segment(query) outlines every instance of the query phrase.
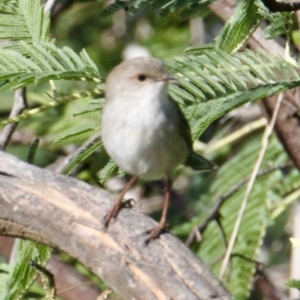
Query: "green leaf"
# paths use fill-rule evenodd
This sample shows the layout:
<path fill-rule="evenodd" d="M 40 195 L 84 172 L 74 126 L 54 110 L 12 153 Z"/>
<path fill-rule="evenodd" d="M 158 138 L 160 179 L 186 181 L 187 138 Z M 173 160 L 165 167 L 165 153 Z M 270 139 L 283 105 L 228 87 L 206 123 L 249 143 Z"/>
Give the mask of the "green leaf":
<path fill-rule="evenodd" d="M 266 172 L 262 175 L 257 177 L 248 202 L 238 233 L 229 267 L 224 277 L 224 282 L 235 298 L 239 300 L 247 299 L 250 289 L 253 276 L 257 266 L 252 261 L 257 261 L 260 247 L 261 247 L 267 226 L 271 223 L 271 218 L 270 203 L 273 201 L 270 195 L 276 186 L 280 186 L 283 178 L 285 175 L 279 171 L 279 167 L 287 158 L 282 148 L 274 138 L 269 145 L 262 164 L 261 170 L 268 170 L 270 166 L 275 169 L 271 172 Z M 214 202 L 218 201 L 222 198 L 226 200 L 219 211 L 221 216 L 220 221 L 228 241 L 232 233 L 245 192 L 248 180 L 259 154 L 261 143 L 261 134 L 248 140 L 234 157 L 223 165 L 219 170 L 216 178 L 209 191 L 207 196 Z M 202 236 L 202 242 L 193 246 L 198 247 L 197 253 L 205 262 L 209 264 L 213 271 L 218 275 L 222 262 L 222 258 L 227 248 L 219 227 L 216 222 L 211 222 Z M 197 217 L 192 223 L 200 225 L 207 216 L 207 211 Z"/>
<path fill-rule="evenodd" d="M 0 13 L 11 14 L 15 14 L 17 12 L 18 8 L 18 0 L 2 0 L 0 4 Z"/>
<path fill-rule="evenodd" d="M 79 136 L 88 132 L 95 131 L 97 127 L 93 124 L 84 124 L 82 125 L 76 126 L 71 128 L 66 131 L 61 133 L 56 137 L 54 139 L 54 143 L 59 143 L 71 140 Z"/>
<path fill-rule="evenodd" d="M 103 87 L 102 85 L 98 85 L 98 87 L 91 91 L 87 91 L 83 92 L 75 93 L 71 95 L 65 96 L 59 96 L 54 99 L 56 100 L 51 101 L 48 103 L 39 107 L 26 111 L 19 115 L 15 117 L 0 122 L 0 126 L 5 126 L 9 124 L 17 123 L 21 120 L 26 119 L 35 115 L 39 113 L 47 110 L 51 108 L 59 106 L 59 105 L 67 103 L 81 98 L 85 98 L 93 95 L 100 96 L 98 95 L 103 95 Z"/>
<path fill-rule="evenodd" d="M 82 107 L 75 112 L 74 115 L 74 116 L 78 116 L 86 114 L 97 111 L 102 111 L 105 99 L 103 98 L 99 99 L 96 99 L 92 101 L 89 102 L 86 106 Z"/>
<path fill-rule="evenodd" d="M 9 47 L 0 49 L 0 90 L 15 89 L 26 86 L 30 84 L 36 84 L 51 79 L 80 80 L 84 79 L 94 81 L 100 81 L 98 71 L 96 66 L 88 57 L 85 51 L 82 51 L 79 55 L 69 48 L 65 47 L 61 49 L 49 42 L 38 43 L 29 44 L 21 41 L 16 45 Z"/>
<path fill-rule="evenodd" d="M 25 40 L 29 42 L 34 42 L 49 41 L 49 36 L 50 20 L 48 12 L 45 14 L 41 5 L 40 0 L 21 0 L 17 1 L 6 1 L 6 3 L 0 4 L 0 39 L 15 40 Z"/>
<path fill-rule="evenodd" d="M 10 274 L 11 272 L 12 266 L 8 264 L 0 263 L 0 300 L 5 299 L 5 298 L 7 294 L 7 288 L 8 282 L 10 278 Z"/>
<path fill-rule="evenodd" d="M 288 34 L 288 24 L 292 24 L 292 21 L 294 14 L 293 14 L 289 12 L 284 12 L 282 13 L 278 12 L 273 14 L 269 14 L 269 15 L 267 19 L 270 23 L 270 25 L 264 30 L 267 39 L 273 39 L 279 36 Z"/>
<path fill-rule="evenodd" d="M 31 145 L 28 152 L 27 158 L 27 162 L 31 164 L 35 163 L 34 162 L 34 159 L 37 149 L 39 145 L 40 140 L 37 138 L 36 138 Z"/>
<path fill-rule="evenodd" d="M 118 169 L 118 167 L 114 161 L 110 159 L 105 166 L 101 171 L 101 174 L 99 178 L 99 182 L 102 184 L 110 177 L 112 173 Z"/>
<path fill-rule="evenodd" d="M 207 9 L 210 3 L 212 3 L 214 0 L 189 1 L 185 0 L 177 0 L 169 1 L 171 0 L 169 0 L 163 1 L 156 1 L 156 4 L 161 11 L 161 17 L 166 16 L 172 13 L 180 11 L 180 16 L 184 19 L 190 18 L 191 17 L 195 15 L 203 16 L 207 14 Z"/>
<path fill-rule="evenodd" d="M 181 19 L 189 19 L 196 16 L 200 16 L 203 18 L 204 18 L 211 14 L 211 11 L 209 7 L 209 4 L 214 1 L 214 0 L 212 1 L 203 1 L 200 3 L 192 3 L 190 6 L 186 7 L 183 9 L 181 14 L 179 15 L 183 18 Z"/>
<path fill-rule="evenodd" d="M 284 84 L 281 85 L 277 84 L 274 86 L 270 85 L 263 87 L 258 87 L 254 89 L 247 91 L 242 92 L 237 92 L 216 100 L 212 100 L 205 103 L 201 103 L 197 105 L 192 105 L 188 108 L 186 112 L 189 118 L 193 124 L 192 129 L 193 138 L 198 139 L 207 127 L 214 121 L 218 119 L 234 109 L 246 103 L 254 101 L 271 95 L 276 94 L 293 87 L 298 86 L 300 82 L 295 83 L 291 82 L 290 85 Z"/>
<path fill-rule="evenodd" d="M 126 9 L 127 13 L 134 14 L 140 11 L 160 11 L 161 16 L 165 16 L 175 12 L 180 11 L 181 13 L 181 17 L 186 19 L 187 18 L 197 14 L 200 15 L 207 14 L 208 11 L 207 8 L 210 3 L 215 0 L 146 0 L 140 0 L 126 1 L 116 0 L 115 2 L 109 5 L 103 10 L 101 11 L 100 16 L 105 17 L 109 16 L 117 11 L 121 9 Z"/>
<path fill-rule="evenodd" d="M 241 48 L 249 37 L 254 31 L 262 20 L 262 16 L 258 12 L 260 4 L 260 0 L 247 1 L 249 0 L 241 0 L 235 9 L 234 14 L 230 19 L 225 25 L 219 35 L 215 40 L 215 46 L 217 49 L 221 49 L 228 53 L 235 52 Z"/>
<path fill-rule="evenodd" d="M 205 129 L 214 121 L 243 104 L 257 100 L 267 96 L 273 95 L 300 85 L 299 65 L 290 63 L 280 56 L 276 54 L 272 54 L 261 51 L 253 51 L 247 50 L 241 53 L 228 54 L 221 50 L 202 49 L 199 53 L 197 48 L 195 52 L 201 54 L 197 56 L 179 57 L 175 58 L 174 62 L 169 63 L 170 70 L 179 75 L 178 82 L 180 86 L 170 86 L 170 92 L 173 98 L 181 103 L 190 103 L 184 109 L 186 114 L 192 125 L 192 131 L 194 139 L 198 139 Z"/>
<path fill-rule="evenodd" d="M 269 9 L 267 9 L 262 3 L 259 7 L 258 13 L 262 16 L 262 18 L 268 21 L 268 25 L 264 30 L 267 39 L 272 39 L 278 36 L 283 35 L 289 34 L 289 31 L 293 25 L 294 12 L 279 12 L 271 13 Z"/>
<path fill-rule="evenodd" d="M 29 288 L 35 279 L 37 275 L 36 269 L 31 266 L 30 262 L 33 260 L 37 260 L 40 265 L 44 266 L 50 257 L 50 248 L 47 246 L 39 244 L 26 240 L 19 240 L 19 246 L 16 261 L 13 266 L 10 270 L 9 278 L 7 282 L 6 288 L 6 292 L 5 296 L 2 300 L 16 300 L 21 298 Z"/>
<path fill-rule="evenodd" d="M 72 171 L 88 157 L 98 149 L 102 146 L 102 142 L 100 137 L 98 137 L 94 139 L 83 148 L 71 161 L 64 169 L 62 172 L 62 174 L 67 175 L 71 174 Z"/>
<path fill-rule="evenodd" d="M 287 284 L 287 287 L 291 288 L 295 288 L 299 290 L 300 290 L 300 280 L 291 279 L 293 280 L 289 280 L 286 284 Z"/>

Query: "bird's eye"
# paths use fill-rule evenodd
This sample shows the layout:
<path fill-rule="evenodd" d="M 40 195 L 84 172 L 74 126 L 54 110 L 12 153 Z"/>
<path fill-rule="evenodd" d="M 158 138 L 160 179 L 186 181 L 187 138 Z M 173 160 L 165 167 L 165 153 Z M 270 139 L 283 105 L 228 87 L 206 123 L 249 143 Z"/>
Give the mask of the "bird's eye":
<path fill-rule="evenodd" d="M 142 74 L 139 74 L 137 78 L 138 78 L 139 82 L 140 80 L 141 82 L 146 80 L 146 75 Z"/>

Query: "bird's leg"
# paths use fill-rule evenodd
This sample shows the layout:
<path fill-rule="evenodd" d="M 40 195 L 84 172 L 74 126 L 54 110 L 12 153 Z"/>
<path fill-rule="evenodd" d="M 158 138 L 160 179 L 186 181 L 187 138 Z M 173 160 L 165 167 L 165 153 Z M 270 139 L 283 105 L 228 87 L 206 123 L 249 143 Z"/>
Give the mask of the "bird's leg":
<path fill-rule="evenodd" d="M 167 214 L 170 202 L 170 197 L 172 185 L 172 180 L 169 178 L 167 178 L 167 183 L 165 197 L 164 202 L 163 209 L 162 213 L 161 218 L 157 226 L 153 228 L 153 229 L 146 232 L 149 236 L 145 242 L 145 244 L 148 244 L 150 241 L 155 239 L 159 237 L 161 233 L 165 231 L 166 224 L 167 220 Z"/>
<path fill-rule="evenodd" d="M 104 224 L 107 228 L 112 218 L 116 218 L 119 212 L 122 208 L 122 203 L 124 196 L 131 187 L 136 181 L 138 177 L 134 175 L 126 185 L 116 200 L 113 206 L 104 217 Z"/>

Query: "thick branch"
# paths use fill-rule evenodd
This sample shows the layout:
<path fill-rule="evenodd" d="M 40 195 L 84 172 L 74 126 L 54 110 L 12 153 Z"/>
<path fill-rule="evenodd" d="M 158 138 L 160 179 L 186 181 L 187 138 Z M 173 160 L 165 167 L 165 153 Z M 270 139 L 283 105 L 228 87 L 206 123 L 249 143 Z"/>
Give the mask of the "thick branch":
<path fill-rule="evenodd" d="M 3 234 L 24 237 L 39 241 L 61 249 L 79 260 L 102 278 L 125 299 L 190 299 L 231 299 L 230 295 L 225 290 L 204 264 L 197 258 L 178 240 L 170 234 L 164 234 L 146 247 L 144 246 L 145 236 L 144 232 L 152 228 L 156 224 L 153 220 L 137 212 L 133 209 L 124 209 L 106 232 L 101 221 L 111 205 L 114 199 L 105 191 L 74 179 L 55 174 L 20 161 L 7 153 L 0 152 L 0 230 Z"/>

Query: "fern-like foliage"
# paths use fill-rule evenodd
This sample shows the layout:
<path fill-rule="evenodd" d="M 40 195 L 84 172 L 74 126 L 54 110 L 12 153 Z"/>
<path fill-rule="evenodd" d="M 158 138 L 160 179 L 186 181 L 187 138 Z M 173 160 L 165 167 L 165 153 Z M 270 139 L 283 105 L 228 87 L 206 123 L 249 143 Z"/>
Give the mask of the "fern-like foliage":
<path fill-rule="evenodd" d="M 4 300 L 15 300 L 22 299 L 22 297 L 28 290 L 35 279 L 37 275 L 37 270 L 31 266 L 31 260 L 37 260 L 40 264 L 44 266 L 50 257 L 50 248 L 44 245 L 38 244 L 30 241 L 24 240 L 19 240 L 19 247 L 16 261 L 13 265 L 9 266 L 9 271 L 8 278 L 6 278 L 6 284 L 5 289 L 1 290 L 0 298 Z"/>
<path fill-rule="evenodd" d="M 83 98 L 84 98 L 95 95 L 97 96 L 99 95 L 103 95 L 103 87 L 100 86 L 100 88 L 95 88 L 94 90 L 77 93 L 71 94 L 73 95 L 63 96 L 58 96 L 54 99 L 56 100 L 51 101 L 47 104 L 44 105 L 37 108 L 32 109 L 21 114 L 15 117 L 0 122 L 0 126 L 7 126 L 5 125 L 16 123 L 23 119 L 27 119 L 28 117 L 33 116 L 37 114 L 50 108 L 56 107 L 59 105 Z"/>
<path fill-rule="evenodd" d="M 278 36 L 282 35 L 286 35 L 289 37 L 290 33 L 289 30 L 291 30 L 293 25 L 293 21 L 294 13 L 288 12 L 282 12 L 270 13 L 269 9 L 268 9 L 261 3 L 257 2 L 258 6 L 258 10 L 257 12 L 263 19 L 268 21 L 268 25 L 264 30 L 267 39 L 272 39 Z"/>
<path fill-rule="evenodd" d="M 102 141 L 100 137 L 98 137 L 94 139 L 83 148 L 79 153 L 74 156 L 70 162 L 64 169 L 62 172 L 62 174 L 66 175 L 70 175 L 72 171 L 88 157 L 98 149 L 102 146 Z"/>
<path fill-rule="evenodd" d="M 288 12 L 278 12 L 273 14 L 269 14 L 268 11 L 265 16 L 265 20 L 266 18 L 270 23 L 270 25 L 264 30 L 266 35 L 266 38 L 271 39 L 277 37 L 281 35 L 286 35 L 286 33 L 289 37 L 290 32 L 288 31 L 292 29 L 294 15 L 292 13 Z"/>
<path fill-rule="evenodd" d="M 226 23 L 218 37 L 215 40 L 215 46 L 217 49 L 221 49 L 228 53 L 234 52 L 241 48 L 260 23 L 262 19 L 262 15 L 258 13 L 261 5 L 262 5 L 260 0 L 255 0 L 251 1 L 245 0 L 241 0 L 238 4 L 233 15 L 230 20 Z M 248 16 L 251 15 L 251 18 Z"/>
<path fill-rule="evenodd" d="M 287 174 L 289 175 L 281 178 L 281 183 L 273 188 L 274 195 L 273 200 L 270 204 L 271 219 L 275 219 L 291 205 L 295 200 L 299 199 L 300 191 L 299 172 L 295 169 Z"/>
<path fill-rule="evenodd" d="M 233 251 L 233 255 L 231 259 L 230 265 L 224 277 L 224 281 L 227 286 L 236 299 L 247 299 L 251 285 L 251 281 L 257 266 L 252 261 L 257 261 L 259 252 L 265 233 L 267 227 L 272 221 L 272 217 L 274 194 L 277 187 L 282 185 L 282 181 L 289 186 L 293 183 L 290 177 L 285 175 L 278 170 L 270 173 L 266 172 L 264 176 L 257 177 L 246 208 Z M 221 217 L 220 221 L 225 232 L 227 241 L 229 240 L 246 188 L 246 184 L 239 186 L 239 182 L 243 181 L 247 182 L 251 173 L 260 149 L 260 135 L 251 139 L 246 143 L 235 157 L 223 165 L 218 172 L 217 177 L 210 189 L 209 193 L 206 197 L 216 200 L 226 195 L 233 187 L 238 186 L 234 193 L 230 194 L 220 211 Z M 197 254 L 207 262 L 216 274 L 219 272 L 223 256 L 227 246 L 220 229 L 216 222 L 211 222 L 203 235 L 202 242 L 198 244 Z M 274 139 L 270 144 L 264 159 L 262 170 L 281 165 L 287 158 L 278 142 Z M 201 214 L 189 225 L 191 230 L 194 224 L 200 224 L 205 218 L 207 214 Z M 189 227 L 181 226 L 181 230 L 187 230 Z M 299 174 L 297 174 L 298 182 L 299 180 Z"/>
<path fill-rule="evenodd" d="M 242 53 L 235 53 L 230 55 L 221 50 L 201 49 L 194 48 L 188 51 L 197 54 L 192 56 L 175 58 L 174 62 L 169 63 L 170 69 L 180 77 L 179 86 L 175 85 L 171 86 L 171 93 L 174 98 L 180 102 L 184 101 L 189 104 L 186 109 L 183 107 L 192 126 L 193 137 L 197 139 L 207 127 L 211 123 L 240 105 L 249 102 L 287 90 L 300 85 L 299 65 L 290 63 L 280 56 L 276 54 L 270 54 L 263 51 L 253 51 L 247 50 Z"/>
<path fill-rule="evenodd" d="M 96 66 L 90 59 L 84 49 L 79 55 L 69 48 L 65 47 L 61 49 L 57 48 L 52 42 L 44 42 L 29 44 L 22 41 L 16 45 L 2 49 L 0 49 L 0 90 L 15 89 L 32 84 L 36 84 L 40 82 L 52 79 L 81 80 L 81 79 L 99 81 L 99 74 Z"/>
<path fill-rule="evenodd" d="M 3 1 L 0 5 L 0 39 L 13 40 L 23 40 L 35 42 L 44 41 L 49 41 L 49 34 L 50 22 L 49 15 L 44 13 L 43 8 L 40 4 L 40 0 L 21 0 L 17 1 Z"/>
<path fill-rule="evenodd" d="M 1 13 L 10 14 L 16 14 L 16 13 L 18 10 L 18 0 L 2 0 L 0 4 L 0 11 Z"/>
<path fill-rule="evenodd" d="M 92 112 L 98 111 L 102 111 L 104 104 L 105 99 L 103 98 L 99 99 L 96 100 L 92 101 L 91 101 L 85 106 L 81 108 L 73 114 L 75 115 L 73 116 L 78 116 L 91 113 Z"/>
<path fill-rule="evenodd" d="M 8 89 L 15 89 L 48 80 L 52 79 L 77 80 L 89 80 L 100 81 L 98 71 L 96 66 L 83 49 L 79 55 L 71 49 L 67 47 L 59 48 L 55 46 L 54 41 L 49 38 L 49 26 L 50 22 L 49 15 L 43 12 L 43 8 L 40 4 L 40 0 L 19 0 L 16 4 L 12 6 L 7 3 L 0 6 L 0 38 L 10 40 L 16 40 L 16 42 L 5 46 L 0 49 L 0 91 Z"/>
<path fill-rule="evenodd" d="M 102 170 L 99 179 L 100 183 L 103 184 L 112 174 L 114 172 L 118 169 L 118 167 L 114 161 L 110 159 L 106 165 Z"/>
<path fill-rule="evenodd" d="M 56 290 L 55 281 L 54 275 L 45 268 L 36 262 L 36 261 L 32 261 L 31 263 L 32 267 L 36 268 L 41 276 L 42 277 L 43 287 L 45 291 L 45 296 L 40 300 L 56 300 L 56 296 L 57 294 Z"/>
<path fill-rule="evenodd" d="M 96 130 L 96 126 L 93 124 L 82 124 L 67 130 L 64 132 L 63 132 L 55 138 L 54 143 L 59 143 L 67 141 L 73 138 L 85 133 L 94 131 Z"/>
<path fill-rule="evenodd" d="M 174 12 L 180 11 L 183 18 L 186 18 L 196 14 L 202 14 L 207 12 L 206 8 L 207 8 L 209 4 L 216 0 L 153 0 L 147 1 L 143 0 L 141 1 L 139 0 L 127 1 L 118 0 L 106 7 L 101 13 L 101 17 L 106 17 L 112 14 L 121 9 L 126 9 L 129 13 L 133 14 L 139 11 L 159 10 L 162 16 L 167 15 Z"/>
<path fill-rule="evenodd" d="M 29 151 L 28 150 L 27 161 L 28 163 L 33 164 L 35 155 L 38 147 L 39 145 L 39 141 L 41 141 L 37 138 L 36 138 L 31 145 Z"/>
<path fill-rule="evenodd" d="M 10 278 L 10 274 L 11 270 L 12 267 L 9 265 L 4 263 L 0 263 L 0 300 L 5 299 L 5 298 L 7 294 L 7 288 L 8 282 Z"/>
<path fill-rule="evenodd" d="M 238 2 L 235 13 L 216 39 L 212 48 L 189 48 L 187 57 L 178 57 L 169 64 L 170 69 L 179 76 L 179 85 L 171 85 L 170 91 L 173 98 L 180 103 L 192 126 L 193 139 L 197 139 L 211 123 L 240 105 L 296 87 L 300 85 L 300 68 L 297 62 L 292 63 L 277 55 L 264 52 L 247 50 L 241 53 L 236 53 L 259 24 L 266 17 L 270 22 L 269 37 L 281 34 L 290 15 L 281 14 L 268 16 L 259 0 L 250 1 L 242 0 Z M 0 91 L 18 88 L 54 79 L 59 80 L 76 80 L 101 81 L 97 68 L 84 50 L 78 54 L 68 47 L 58 48 L 49 35 L 49 15 L 44 13 L 39 0 L 3 0 L 0 4 L 0 38 L 10 41 L 0 49 Z M 279 170 L 257 178 L 243 220 L 233 252 L 239 255 L 231 258 L 231 268 L 227 271 L 225 283 L 237 299 L 246 299 L 249 293 L 250 284 L 255 268 L 254 264 L 243 259 L 240 255 L 256 260 L 268 223 L 286 208 L 286 204 L 274 200 L 270 194 L 285 198 L 300 187 L 294 185 L 300 181 L 298 173 L 292 172 L 287 176 L 283 176 Z M 260 143 L 258 138 L 248 140 L 237 155 L 221 167 L 207 198 L 216 199 L 225 194 L 242 180 L 247 181 L 259 152 Z M 29 261 L 35 257 L 38 251 L 42 263 L 46 260 L 47 254 L 29 244 L 20 249 L 20 259 L 14 267 L 0 266 L 0 287 L 5 286 L 5 293 L 0 295 L 1 299 L 18 299 L 25 293 L 34 278 L 36 271 L 30 267 Z M 102 16 L 109 15 L 120 9 L 125 9 L 132 13 L 157 10 L 164 16 L 170 13 L 177 12 L 184 17 L 203 12 L 213 0 L 139 0 L 121 1 L 117 0 L 102 12 Z M 1 122 L 2 126 L 19 121 L 51 108 L 82 98 L 93 96 L 97 97 L 71 115 L 81 120 L 96 111 L 101 111 L 103 104 L 103 85 L 92 92 L 88 91 L 65 96 L 54 95 L 47 104 L 24 113 L 14 118 Z M 212 222 L 204 233 L 203 243 L 194 245 L 198 255 L 212 266 L 217 274 L 220 268 L 220 263 L 212 264 L 223 256 L 226 248 L 219 226 Z M 231 194 L 219 213 L 224 217 L 221 221 L 228 241 L 246 188 L 243 184 L 236 192 Z M 63 170 L 63 174 L 69 175 L 76 167 L 102 145 L 101 139 L 98 137 L 82 147 L 75 153 L 67 167 Z M 65 142 L 84 133 L 98 129 L 96 125 L 87 122 L 80 126 L 72 120 L 72 128 L 66 130 L 65 121 L 61 123 L 61 132 L 55 142 Z M 287 160 L 282 149 L 274 140 L 266 153 L 263 168 L 268 168 L 271 161 L 276 167 Z M 101 172 L 100 179 L 102 183 L 117 170 L 116 164 L 110 160 Z M 204 219 L 204 215 L 200 215 L 191 223 L 176 229 L 185 233 Z M 287 188 L 285 191 L 276 189 L 279 183 Z M 119 169 L 118 175 L 125 174 Z"/>

